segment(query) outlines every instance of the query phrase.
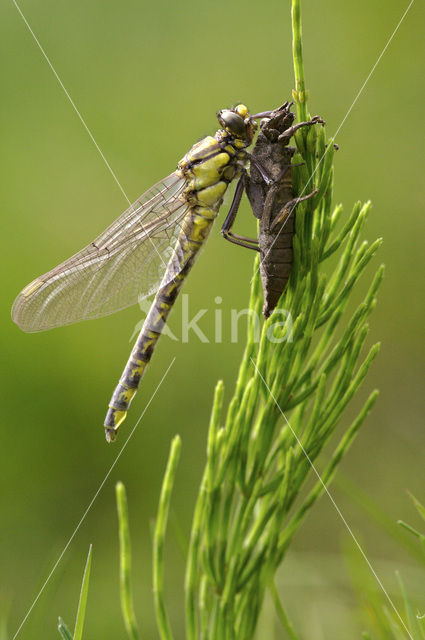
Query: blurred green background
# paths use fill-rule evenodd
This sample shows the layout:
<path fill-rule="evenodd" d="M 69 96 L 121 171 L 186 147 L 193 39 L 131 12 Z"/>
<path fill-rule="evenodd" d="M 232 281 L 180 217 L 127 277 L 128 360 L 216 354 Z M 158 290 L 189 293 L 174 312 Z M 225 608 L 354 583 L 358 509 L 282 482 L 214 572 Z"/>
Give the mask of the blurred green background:
<path fill-rule="evenodd" d="M 151 578 L 151 527 L 171 438 L 178 432 L 184 442 L 173 502 L 173 528 L 187 535 L 204 458 L 207 425 L 215 381 L 223 377 L 229 398 L 244 342 L 230 343 L 229 310 L 246 308 L 253 255 L 223 241 L 217 227 L 186 285 L 191 313 L 208 308 L 200 326 L 211 341 L 203 345 L 194 335 L 187 345 L 163 337 L 116 446 L 106 446 L 102 426 L 107 402 L 128 355 L 132 330 L 141 317 L 137 307 L 104 319 L 33 335 L 23 334 L 10 320 L 9 308 L 20 288 L 88 243 L 127 206 L 125 200 L 11 1 L 0 6 L 2 66 L 2 256 L 1 347 L 2 361 L 0 598 L 12 637 L 99 486 L 118 451 L 174 356 L 176 361 L 20 633 L 20 638 L 55 638 L 58 613 L 70 624 L 75 614 L 80 580 L 89 543 L 95 545 L 85 637 L 125 638 L 119 607 L 117 537 L 114 485 L 119 478 L 127 485 L 132 529 L 136 608 L 144 638 L 155 638 Z M 94 2 L 47 0 L 21 3 L 22 10 L 131 200 L 174 169 L 176 162 L 197 139 L 216 130 L 215 111 L 242 100 L 254 111 L 276 107 L 292 95 L 290 2 L 223 1 Z M 334 200 L 343 202 L 346 216 L 357 199 L 374 201 L 366 238 L 385 237 L 379 260 L 387 264 L 386 276 L 372 320 L 370 341 L 383 340 L 382 353 L 346 417 L 346 423 L 374 386 L 381 390 L 380 400 L 342 466 L 342 475 L 363 490 L 394 522 L 399 518 L 418 524 L 405 488 L 424 500 L 424 440 L 421 374 L 423 367 L 423 299 L 420 279 L 425 227 L 423 212 L 423 92 L 422 77 L 424 4 L 416 1 L 339 133 Z M 302 2 L 306 77 L 311 111 L 326 118 L 328 135 L 335 132 L 408 3 L 396 0 L 347 2 Z M 366 621 L 359 612 L 341 551 L 348 534 L 328 499 L 323 498 L 308 518 L 278 579 L 295 625 L 311 640 L 334 637 L 357 638 Z M 332 493 L 391 594 L 397 589 L 393 570 L 399 568 L 413 594 L 423 592 L 424 577 L 416 574 L 413 560 L 336 484 Z M 167 595 L 177 638 L 183 637 L 182 588 L 183 557 L 171 529 L 166 560 Z M 223 309 L 224 335 L 222 344 L 213 344 L 213 325 L 215 308 Z M 244 203 L 238 227 L 248 234 L 255 228 L 248 207 Z M 171 328 L 179 334 L 181 300 L 171 318 Z"/>

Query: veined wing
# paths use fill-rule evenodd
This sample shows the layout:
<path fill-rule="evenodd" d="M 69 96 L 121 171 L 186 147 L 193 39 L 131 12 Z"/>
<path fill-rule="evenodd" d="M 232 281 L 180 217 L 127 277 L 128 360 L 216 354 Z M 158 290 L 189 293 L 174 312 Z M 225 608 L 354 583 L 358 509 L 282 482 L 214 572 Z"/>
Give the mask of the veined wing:
<path fill-rule="evenodd" d="M 188 206 L 180 197 L 186 182 L 175 172 L 148 190 L 90 244 L 70 258 L 25 287 L 16 299 L 12 308 L 12 319 L 25 332 L 35 332 L 84 320 L 111 314 L 132 304 L 156 291 L 162 279 Z"/>

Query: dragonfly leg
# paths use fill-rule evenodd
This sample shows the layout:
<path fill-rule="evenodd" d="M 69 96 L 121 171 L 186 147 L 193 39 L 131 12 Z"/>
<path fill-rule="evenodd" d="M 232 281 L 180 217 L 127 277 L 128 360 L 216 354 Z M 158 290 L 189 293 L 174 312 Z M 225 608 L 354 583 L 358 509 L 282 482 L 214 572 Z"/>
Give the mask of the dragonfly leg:
<path fill-rule="evenodd" d="M 267 117 L 271 117 L 274 114 L 290 108 L 290 107 L 295 103 L 286 101 L 282 106 L 277 109 L 273 110 L 269 110 L 258 113 L 255 114 L 251 116 L 254 119 L 258 119 Z"/>
<path fill-rule="evenodd" d="M 299 129 L 306 126 L 310 126 L 319 123 L 323 125 L 326 123 L 318 116 L 314 116 L 310 121 L 302 122 L 296 124 L 290 127 L 281 134 L 279 135 L 278 140 L 280 141 L 291 138 L 295 133 Z"/>
<path fill-rule="evenodd" d="M 232 203 L 221 229 L 221 233 L 224 238 L 230 242 L 237 245 L 256 250 L 259 250 L 257 239 L 252 239 L 232 233 L 231 229 L 234 223 L 240 204 L 241 200 L 246 184 L 246 174 L 243 173 L 237 184 L 234 196 Z"/>
<path fill-rule="evenodd" d="M 229 232 L 229 233 L 223 236 L 227 240 L 232 243 L 246 248 L 255 250 L 259 252 L 258 240 L 252 239 Z"/>
<path fill-rule="evenodd" d="M 272 116 L 274 112 L 273 110 L 267 110 L 269 111 L 265 111 L 257 113 L 251 116 L 254 120 L 255 119 L 267 118 Z"/>

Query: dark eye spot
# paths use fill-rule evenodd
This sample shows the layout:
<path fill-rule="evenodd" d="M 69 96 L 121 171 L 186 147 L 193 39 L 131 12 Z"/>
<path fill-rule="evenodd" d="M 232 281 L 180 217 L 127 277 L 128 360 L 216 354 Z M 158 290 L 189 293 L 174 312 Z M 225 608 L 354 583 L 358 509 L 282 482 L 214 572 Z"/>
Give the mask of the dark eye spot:
<path fill-rule="evenodd" d="M 238 114 L 232 111 L 228 110 L 222 110 L 218 115 L 218 117 L 220 124 L 234 135 L 238 137 L 243 137 L 245 134 L 245 126 L 244 119 Z"/>

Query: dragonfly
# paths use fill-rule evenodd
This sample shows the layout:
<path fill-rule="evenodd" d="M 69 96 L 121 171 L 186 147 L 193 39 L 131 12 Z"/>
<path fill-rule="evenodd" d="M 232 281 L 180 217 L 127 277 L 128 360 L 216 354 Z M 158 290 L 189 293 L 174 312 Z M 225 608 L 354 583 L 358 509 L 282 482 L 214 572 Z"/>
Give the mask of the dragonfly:
<path fill-rule="evenodd" d="M 235 221 L 240 201 L 245 189 L 254 215 L 259 221 L 259 229 L 258 238 L 254 239 L 239 236 L 239 241 L 235 243 L 260 252 L 260 269 L 264 298 L 263 315 L 268 318 L 276 306 L 287 285 L 290 276 L 293 258 L 292 243 L 295 230 L 295 211 L 298 204 L 312 197 L 317 193 L 317 188 L 304 196 L 294 197 L 292 183 L 292 168 L 297 165 L 291 162 L 296 149 L 289 145 L 290 139 L 299 128 L 326 123 L 318 116 L 314 116 L 311 120 L 293 125 L 295 116 L 291 111 L 293 103 L 287 102 L 277 109 L 257 115 L 261 117 L 260 130 L 251 154 L 250 172 L 242 174 L 237 185 L 233 202 L 223 228 L 223 234 L 232 236 L 231 230 Z"/>
<path fill-rule="evenodd" d="M 126 416 L 168 317 L 182 286 L 211 230 L 229 184 L 246 174 L 248 163 L 253 163 L 267 185 L 271 180 L 258 162 L 252 159 L 247 149 L 252 143 L 257 129 L 256 120 L 264 114 L 251 115 L 246 105 L 239 104 L 234 107 L 220 110 L 217 115 L 220 127 L 213 136 L 208 136 L 194 145 L 178 163 L 176 170 L 145 192 L 104 231 L 92 242 L 73 256 L 27 285 L 16 298 L 12 308 L 12 319 L 25 332 L 36 332 L 85 320 L 102 317 L 132 305 L 155 292 L 152 304 L 110 401 L 104 424 L 107 442 L 115 441 L 119 428 Z M 239 237 L 222 229 L 223 235 L 232 242 L 240 243 Z"/>

